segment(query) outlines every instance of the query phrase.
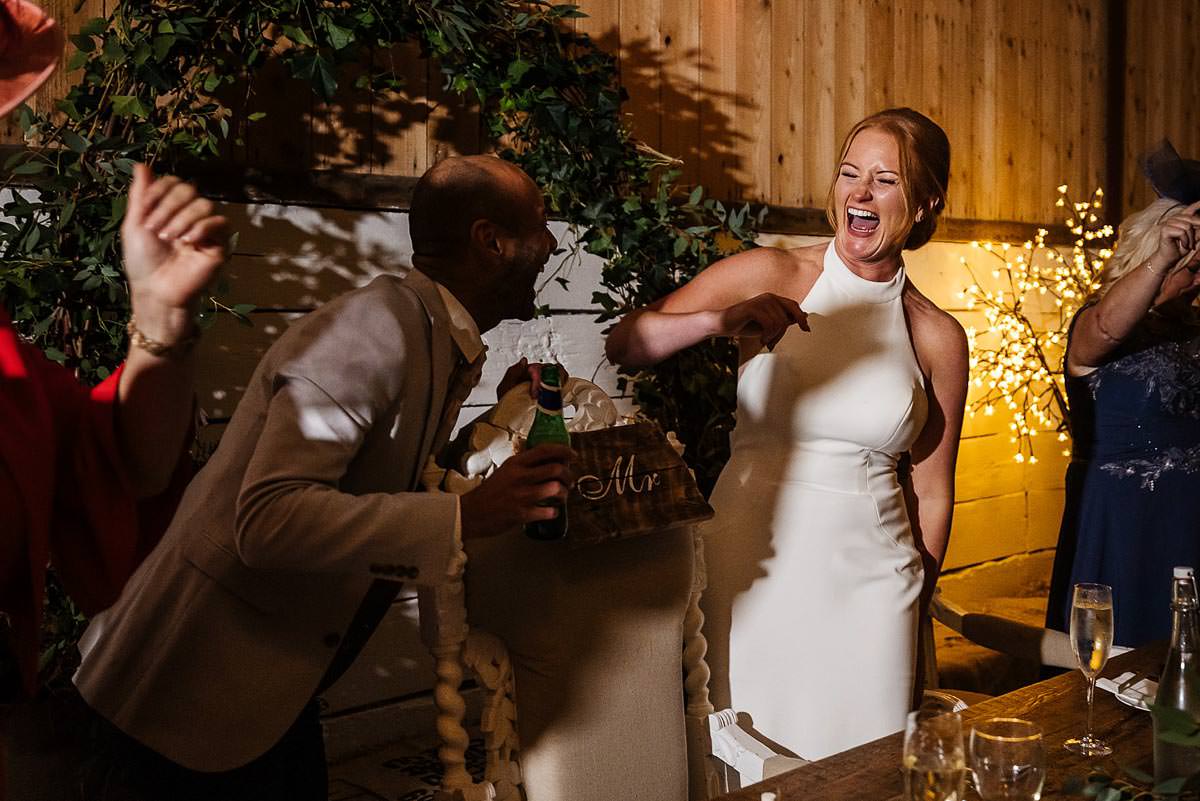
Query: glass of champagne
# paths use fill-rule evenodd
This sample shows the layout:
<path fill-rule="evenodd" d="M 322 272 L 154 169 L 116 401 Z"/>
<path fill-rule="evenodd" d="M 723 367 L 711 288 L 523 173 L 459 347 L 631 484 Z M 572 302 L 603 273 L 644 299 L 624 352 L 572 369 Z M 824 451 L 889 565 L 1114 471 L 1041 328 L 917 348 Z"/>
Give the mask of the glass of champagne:
<path fill-rule="evenodd" d="M 991 718 L 976 725 L 971 732 L 969 745 L 970 759 L 975 788 L 983 801 L 1040 801 L 1046 772 L 1046 757 L 1041 730 L 1031 722 L 1015 718 Z"/>
<path fill-rule="evenodd" d="M 966 771 L 961 719 L 957 713 L 932 714 L 928 712 L 917 711 L 909 714 L 905 732 L 902 761 L 906 801 L 964 801 Z"/>
<path fill-rule="evenodd" d="M 1089 757 L 1100 757 L 1112 754 L 1112 748 L 1092 734 L 1093 699 L 1096 680 L 1108 658 L 1113 635 L 1113 601 L 1111 587 L 1101 584 L 1081 583 L 1074 586 L 1070 626 L 1070 638 L 1076 661 L 1087 682 L 1087 726 L 1085 735 L 1081 738 L 1071 738 L 1064 743 L 1065 748 L 1074 753 Z"/>

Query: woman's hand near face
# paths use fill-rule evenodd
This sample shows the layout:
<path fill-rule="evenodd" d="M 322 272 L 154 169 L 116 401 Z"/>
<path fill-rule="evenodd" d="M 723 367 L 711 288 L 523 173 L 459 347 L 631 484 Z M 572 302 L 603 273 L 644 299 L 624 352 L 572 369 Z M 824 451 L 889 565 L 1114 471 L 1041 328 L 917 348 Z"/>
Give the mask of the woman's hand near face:
<path fill-rule="evenodd" d="M 1181 213 L 1172 216 L 1159 225 L 1157 233 L 1158 239 L 1158 246 L 1150 260 L 1150 269 L 1161 274 L 1183 269 L 1191 269 L 1194 273 L 1200 266 L 1200 215 L 1200 201 L 1190 205 Z"/>

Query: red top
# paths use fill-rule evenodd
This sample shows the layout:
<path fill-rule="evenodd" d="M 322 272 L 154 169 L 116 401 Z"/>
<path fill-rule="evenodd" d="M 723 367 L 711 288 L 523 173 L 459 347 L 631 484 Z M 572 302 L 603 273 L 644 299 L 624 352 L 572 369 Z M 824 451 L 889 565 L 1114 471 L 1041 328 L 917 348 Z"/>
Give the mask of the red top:
<path fill-rule="evenodd" d="M 66 590 L 86 615 L 94 614 L 114 602 L 128 577 L 161 536 L 185 478 L 182 464 L 167 494 L 137 503 L 129 490 L 115 434 L 115 404 L 121 369 L 92 390 L 78 383 L 71 372 L 45 358 L 39 349 L 20 341 L 6 313 L 0 308 L 0 610 L 12 619 L 17 661 L 27 692 L 34 692 L 46 567 L 51 561 Z"/>

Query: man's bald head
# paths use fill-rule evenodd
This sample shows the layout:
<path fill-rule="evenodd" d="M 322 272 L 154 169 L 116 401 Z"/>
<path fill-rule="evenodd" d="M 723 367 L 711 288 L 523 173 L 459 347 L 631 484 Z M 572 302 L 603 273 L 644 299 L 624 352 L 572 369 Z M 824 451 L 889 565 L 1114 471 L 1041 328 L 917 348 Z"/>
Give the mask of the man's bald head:
<path fill-rule="evenodd" d="M 520 233 L 541 223 L 536 216 L 541 192 L 528 176 L 516 166 L 492 156 L 449 157 L 428 170 L 419 180 L 413 192 L 409 219 L 410 233 L 415 256 L 433 259 L 460 256 L 467 250 L 472 225 L 479 220 L 487 220 L 513 233 Z"/>

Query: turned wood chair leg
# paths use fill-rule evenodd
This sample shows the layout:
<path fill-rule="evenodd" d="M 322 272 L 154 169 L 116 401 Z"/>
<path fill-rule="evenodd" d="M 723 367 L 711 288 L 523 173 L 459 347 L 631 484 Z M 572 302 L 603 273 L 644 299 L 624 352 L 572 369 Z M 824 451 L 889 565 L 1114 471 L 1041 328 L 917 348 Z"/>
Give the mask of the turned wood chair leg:
<path fill-rule="evenodd" d="M 463 675 L 463 647 L 467 637 L 464 587 L 460 578 L 434 588 L 421 588 L 418 595 L 422 638 L 435 660 L 434 702 L 438 712 L 436 726 L 440 742 L 438 754 L 443 767 L 442 787 L 438 795 L 438 801 L 494 801 L 497 792 L 490 781 L 475 783 L 465 767 L 465 754 L 470 739 L 462 724 L 466 705 L 460 691 Z"/>
<path fill-rule="evenodd" d="M 702 630 L 704 618 L 699 601 L 707 585 L 702 537 L 693 528 L 694 566 L 692 591 L 683 623 L 684 650 L 683 657 L 685 699 L 685 731 L 688 763 L 689 801 L 705 801 L 718 795 L 725 790 L 723 775 L 711 756 L 712 748 L 708 718 L 715 710 L 709 698 L 710 670 L 706 662 L 707 642 Z"/>

